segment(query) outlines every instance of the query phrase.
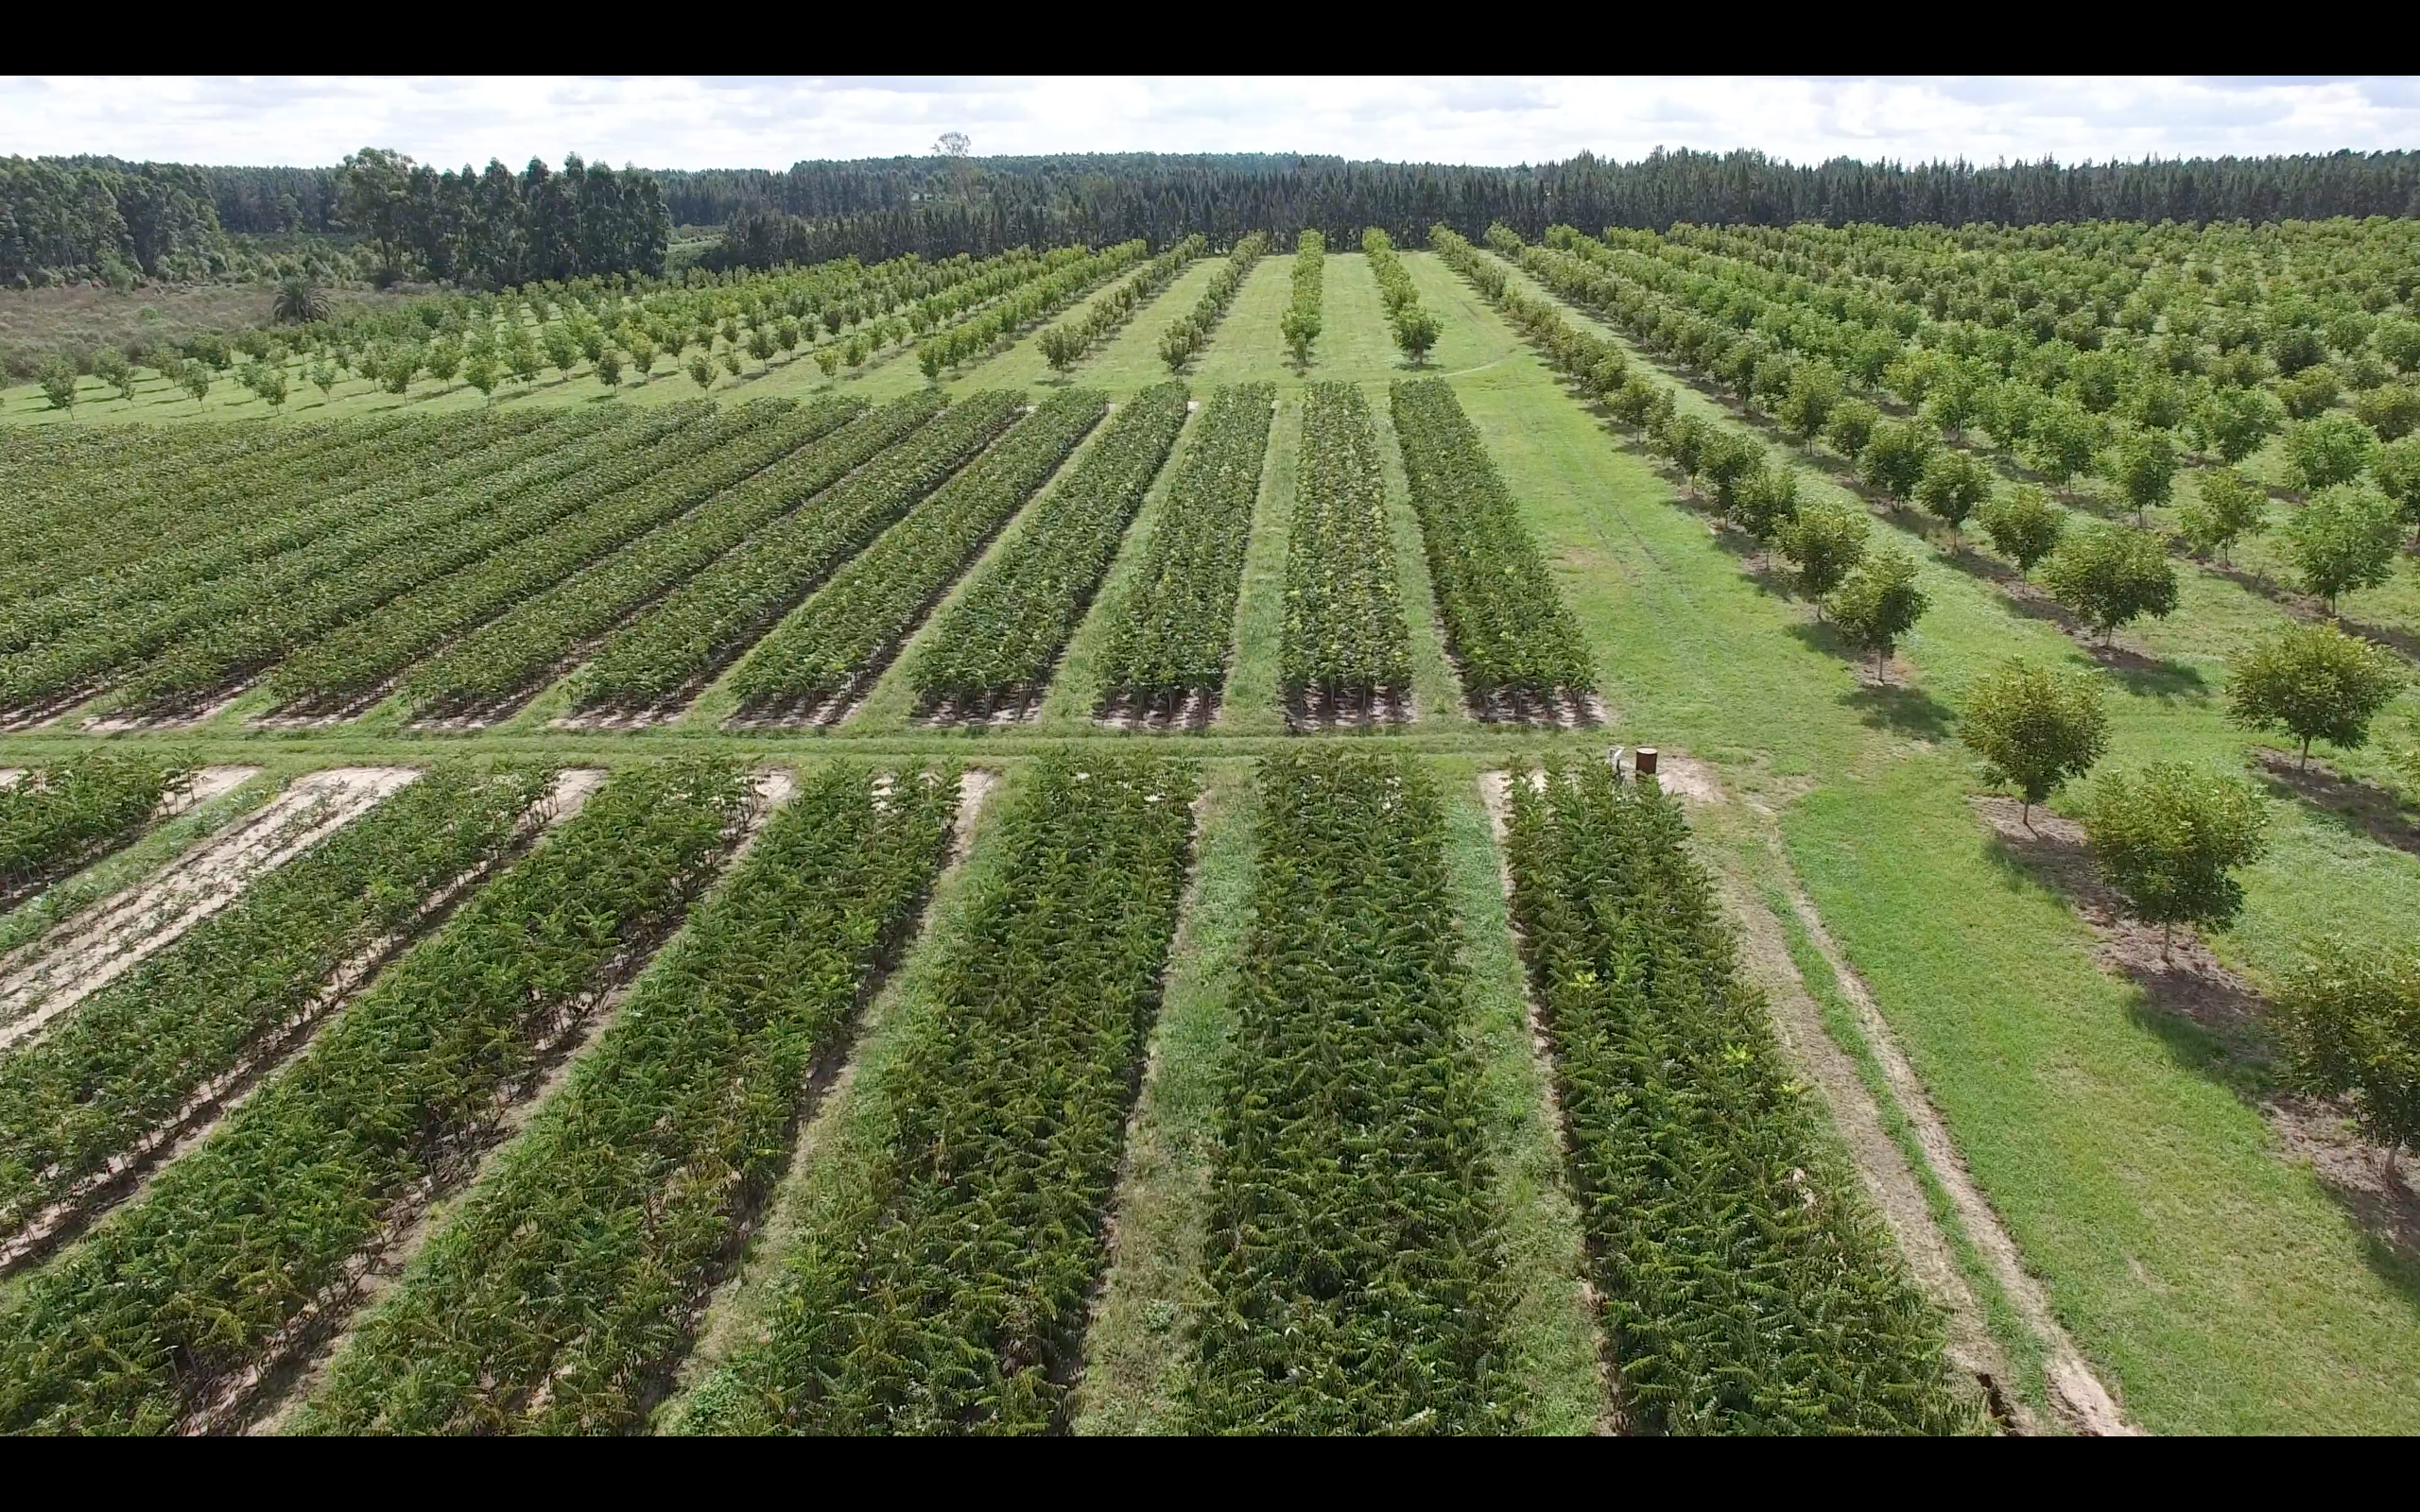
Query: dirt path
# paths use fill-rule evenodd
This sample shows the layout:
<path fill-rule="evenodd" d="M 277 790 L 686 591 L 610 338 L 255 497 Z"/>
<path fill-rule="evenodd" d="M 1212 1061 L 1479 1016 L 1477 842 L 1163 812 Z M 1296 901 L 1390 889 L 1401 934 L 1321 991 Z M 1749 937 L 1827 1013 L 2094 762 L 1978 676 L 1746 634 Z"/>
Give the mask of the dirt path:
<path fill-rule="evenodd" d="M 172 862 L 142 885 L 50 932 L 0 967 L 0 1051 L 24 1040 L 85 997 L 232 902 L 251 881 L 292 858 L 417 778 L 411 767 L 341 767 L 307 774 L 226 834 Z"/>

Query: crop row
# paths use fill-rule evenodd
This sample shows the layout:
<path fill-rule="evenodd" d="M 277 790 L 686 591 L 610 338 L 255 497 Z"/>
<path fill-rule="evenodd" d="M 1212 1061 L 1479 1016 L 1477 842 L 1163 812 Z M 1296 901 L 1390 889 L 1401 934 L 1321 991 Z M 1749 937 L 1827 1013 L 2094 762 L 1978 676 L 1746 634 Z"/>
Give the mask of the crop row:
<path fill-rule="evenodd" d="M 893 524 L 752 651 L 732 678 L 732 689 L 746 709 L 808 709 L 850 695 L 879 675 L 940 596 L 1007 521 L 1029 501 L 1108 409 L 1106 399 L 1092 390 L 1071 390 L 1049 399 L 1015 423 L 991 449 Z"/>
<path fill-rule="evenodd" d="M 1364 231 L 1362 249 L 1380 290 L 1381 301 L 1397 345 L 1414 363 L 1422 361 L 1441 332 L 1440 323 L 1422 305 L 1413 281 L 1384 230 L 1373 226 Z"/>
<path fill-rule="evenodd" d="M 922 338 L 918 344 L 919 363 L 929 378 L 990 353 L 1002 340 L 1065 307 L 1093 287 L 1143 258 L 1149 246 L 1138 238 L 1072 261 L 1014 290 L 966 321 Z"/>
<path fill-rule="evenodd" d="M 774 1282 L 769 1329 L 699 1385 L 679 1426 L 696 1433 L 1040 1433 L 1063 1427 L 1090 1295 L 1106 1257 L 1102 1229 L 1187 870 L 1193 771 L 1156 756 L 1048 754 L 1016 776 L 1019 788 L 984 844 L 1000 864 L 937 943 L 933 1010 L 907 1030 L 879 1084 L 889 1138 L 834 1200 L 810 1213 Z"/>
<path fill-rule="evenodd" d="M 196 585 L 147 613 L 104 619 L 29 658 L 25 677 L 0 685 L 17 698 L 57 695 L 104 673 L 134 685 L 126 701 L 192 687 L 211 688 L 246 670 L 272 663 L 300 645 L 434 576 L 459 568 L 595 502 L 643 475 L 649 457 L 683 458 L 712 444 L 722 429 L 718 416 L 704 408 L 683 406 L 619 422 L 558 452 L 533 459 L 502 479 L 467 478 L 416 507 L 304 549 L 263 569 Z"/>
<path fill-rule="evenodd" d="M 773 400 L 736 405 L 729 437 L 714 449 L 448 576 L 388 602 L 374 612 L 337 630 L 286 662 L 269 680 L 280 700 L 344 699 L 367 694 L 444 640 L 484 621 L 502 609 L 549 589 L 585 565 L 737 486 L 847 422 L 854 406 L 827 401 L 800 408 Z"/>
<path fill-rule="evenodd" d="M 1538 787 L 1515 775 L 1508 848 L 1515 906 L 1536 994 L 1543 1005 L 1598 1294 L 1634 1420 L 1651 1431 L 1694 1433 L 1953 1432 L 1977 1427 L 1976 1412 L 1946 1386 L 1942 1326 L 1818 1131 L 1822 1112 L 1776 1046 L 1762 996 L 1743 980 L 1708 877 L 1687 852 L 1685 822 L 1651 782 L 1626 784 L 1606 763 L 1550 767 Z"/>
<path fill-rule="evenodd" d="M 404 691 L 417 708 L 431 710 L 479 706 L 525 691 L 582 644 L 608 630 L 633 611 L 692 577 L 769 524 L 787 515 L 907 436 L 939 406 L 937 401 L 888 406 L 857 417 L 838 431 L 802 449 L 698 509 L 483 627 L 407 676 Z"/>
<path fill-rule="evenodd" d="M 33 704 L 58 696 L 185 638 L 202 636 L 309 593 L 309 586 L 384 581 L 366 569 L 408 567 L 392 557 L 402 547 L 414 561 L 426 554 L 425 535 L 453 539 L 458 523 L 504 511 L 529 491 L 642 443 L 679 421 L 661 415 L 641 422 L 599 413 L 562 431 L 557 448 L 540 450 L 500 474 L 489 472 L 483 462 L 469 460 L 434 473 L 413 502 L 372 497 L 354 522 L 291 551 L 163 593 L 107 607 L 49 641 L 0 659 L 0 706 Z"/>
<path fill-rule="evenodd" d="M 607 641 L 577 679 L 579 707 L 650 708 L 673 698 L 727 664 L 816 586 L 994 438 L 1016 416 L 1019 396 L 996 390 L 970 395 L 871 461 L 811 506 L 783 519 L 720 559 Z M 938 393 L 896 402 L 928 412 L 941 404 Z"/>
<path fill-rule="evenodd" d="M 75 868 L 103 850 L 125 842 L 152 814 L 162 799 L 190 784 L 191 765 L 150 754 L 95 751 L 20 772 L 13 783 L 0 787 L 0 907 L 10 904 L 28 888 Z"/>
<path fill-rule="evenodd" d="M 155 1133 L 181 1123 L 195 1094 L 272 1042 L 310 1024 L 326 984 L 359 954 L 407 936 L 424 899 L 500 853 L 544 786 L 543 773 L 511 773 L 493 780 L 459 771 L 430 774 L 245 890 L 239 900 L 165 950 L 87 998 L 44 1036 L 0 1060 L 0 1240 L 7 1240 Z"/>
<path fill-rule="evenodd" d="M 1192 312 L 1169 326 L 1161 338 L 1160 354 L 1173 375 L 1181 373 L 1187 363 L 1206 345 L 1252 269 L 1268 249 L 1270 238 L 1266 232 L 1254 231 L 1237 239 L 1224 263 L 1217 268 Z"/>
<path fill-rule="evenodd" d="M 1252 918 L 1233 1014 L 1209 1185 L 1206 1306 L 1184 1404 L 1196 1433 L 1370 1434 L 1503 1432 L 1515 1421 L 1521 1383 L 1511 1371 L 1505 1335 L 1511 1302 L 1481 1138 L 1480 1064 L 1465 1037 L 1469 1005 L 1445 859 L 1443 810 L 1432 779 L 1414 760 L 1333 748 L 1284 752 L 1262 763 Z"/>
<path fill-rule="evenodd" d="M 31 1280 L 0 1309 L 0 1432 L 159 1433 L 241 1417 L 250 1374 L 343 1319 L 360 1257 L 429 1194 L 458 1178 L 546 1063 L 546 1047 L 573 1030 L 601 992 L 670 932 L 713 872 L 748 802 L 742 774 L 725 764 L 681 760 L 623 771 L 551 838 L 473 898 L 447 925 L 389 969 L 289 1066 L 189 1154 L 166 1168 L 144 1196 Z"/>
<path fill-rule="evenodd" d="M 1378 439 L 1363 391 L 1350 383 L 1312 383 L 1305 391 L 1297 491 L 1288 549 L 1282 657 L 1283 678 L 1289 696 L 1359 701 L 1408 688 L 1410 677 L 1409 636 L 1397 581 Z"/>
<path fill-rule="evenodd" d="M 1307 368 L 1316 340 L 1321 332 L 1325 245 L 1322 233 L 1309 228 L 1299 232 L 1290 272 L 1289 306 L 1280 319 L 1280 332 L 1298 368 Z"/>
<path fill-rule="evenodd" d="M 940 622 L 910 672 L 920 701 L 928 708 L 946 703 L 962 712 L 1038 695 L 1081 620 L 1150 484 L 1166 461 L 1190 411 L 1187 391 L 1177 382 L 1145 388 L 1115 415 L 1095 443 L 1033 511 L 1017 535 L 978 575 Z"/>
<path fill-rule="evenodd" d="M 1397 381 L 1391 389 L 1393 422 L 1444 626 L 1469 692 L 1482 700 L 1499 692 L 1546 697 L 1582 695 L 1593 686 L 1590 658 L 1577 626 L 1484 443 L 1445 380 Z"/>
<path fill-rule="evenodd" d="M 1214 697 L 1224 682 L 1235 612 L 1275 404 L 1274 385 L 1250 384 L 1220 388 L 1210 400 L 1188 452 L 1180 459 L 1144 558 L 1111 619 L 1102 680 L 1107 698 L 1167 710 L 1195 693 Z"/>
<path fill-rule="evenodd" d="M 959 796 L 953 771 L 886 774 L 835 765 L 789 800 L 632 992 L 593 1051 L 441 1227 L 345 1348 L 300 1419 L 302 1431 L 331 1434 L 612 1433 L 634 1430 L 687 1345 L 690 1329 L 782 1168 L 811 1072 L 843 1042 L 861 993 L 905 936 L 947 847 Z"/>
<path fill-rule="evenodd" d="M 1052 368 L 1063 372 L 1072 369 L 1082 356 L 1118 331 L 1182 272 L 1206 248 L 1206 238 L 1195 232 L 1155 257 L 1131 279 L 1087 305 L 1079 313 L 1038 335 L 1037 346 Z"/>
<path fill-rule="evenodd" d="M 329 491 L 313 479 L 285 481 L 284 492 L 260 494 L 263 517 L 184 548 L 154 550 L 111 572 L 72 581 L 0 610 L 0 653 L 57 638 L 74 626 L 135 604 L 159 601 L 177 590 L 291 553 L 336 533 L 354 530 L 417 499 L 472 478 L 494 475 L 564 443 L 579 428 L 573 412 L 478 416 L 483 424 L 447 422 L 418 425 L 389 438 L 380 451 L 393 464 L 382 476 Z"/>

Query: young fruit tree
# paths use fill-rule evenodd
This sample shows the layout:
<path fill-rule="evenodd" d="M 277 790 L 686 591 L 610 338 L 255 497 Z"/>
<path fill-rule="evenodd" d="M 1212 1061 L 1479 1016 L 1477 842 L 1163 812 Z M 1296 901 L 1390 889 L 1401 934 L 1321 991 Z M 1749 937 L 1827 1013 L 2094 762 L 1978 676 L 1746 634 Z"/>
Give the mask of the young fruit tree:
<path fill-rule="evenodd" d="M 1877 491 L 1894 498 L 1907 499 L 1924 475 L 1938 446 L 1932 438 L 1913 423 L 1894 421 L 1877 424 L 1857 460 L 1858 475 Z"/>
<path fill-rule="evenodd" d="M 1968 454 L 1949 447 L 1935 452 L 1927 460 L 1913 491 L 1914 501 L 1950 528 L 1953 549 L 1958 544 L 1962 525 L 1991 495 L 1991 475 L 1987 467 Z"/>
<path fill-rule="evenodd" d="M 1823 427 L 1823 438 L 1842 455 L 1855 461 L 1868 446 L 1880 421 L 1880 411 L 1869 402 L 1853 398 L 1841 401 L 1831 408 Z"/>
<path fill-rule="evenodd" d="M 2146 532 L 2112 524 L 2070 533 L 2044 562 L 2044 582 L 2054 598 L 2100 632 L 2104 644 L 2113 640 L 2116 629 L 2146 614 L 2163 618 L 2175 609 L 2180 592 L 2176 574 L 2159 539 Z"/>
<path fill-rule="evenodd" d="M 2269 816 L 2263 799 L 2245 781 L 2175 763 L 2152 763 L 2135 774 L 2113 773 L 2099 783 L 2083 820 L 2097 868 L 2139 919 L 2162 925 L 2163 957 L 2170 951 L 2174 926 L 2189 922 L 2218 931 L 2228 927 L 2241 908 L 2244 890 L 2232 873 L 2264 854 Z"/>
<path fill-rule="evenodd" d="M 2382 448 L 2373 466 L 2373 476 L 2379 490 L 2395 504 L 2400 521 L 2420 531 L 2420 435 L 2405 438 Z M 2413 549 L 2420 549 L 2420 541 L 2415 541 Z"/>
<path fill-rule="evenodd" d="M 2055 504 L 2040 487 L 2021 484 L 2003 496 L 1984 506 L 1979 512 L 1980 524 L 1996 549 L 2018 565 L 2021 576 L 2030 576 L 2031 570 L 2058 545 L 2067 521 L 2066 511 Z"/>
<path fill-rule="evenodd" d="M 1858 569 L 1830 597 L 1831 619 L 1851 644 L 1875 655 L 1876 680 L 1887 682 L 1887 662 L 1898 638 L 1907 633 L 1930 605 L 1928 597 L 1917 583 L 1917 564 L 1907 552 L 1888 547 L 1868 555 Z"/>
<path fill-rule="evenodd" d="M 2368 489 L 2338 486 L 2321 490 L 2283 528 L 2305 592 L 2325 599 L 2331 614 L 2336 612 L 2338 599 L 2345 593 L 2384 584 L 2391 578 L 2401 542 L 2400 524 L 2393 502 Z"/>
<path fill-rule="evenodd" d="M 2223 387 L 2215 390 L 2191 418 L 2194 431 L 2204 449 L 2214 454 L 2228 464 L 2238 463 L 2260 449 L 2267 438 L 2285 424 L 2284 407 L 2274 396 L 2258 387 Z"/>
<path fill-rule="evenodd" d="M 1433 314 L 1417 305 L 1407 305 L 1393 318 L 1393 333 L 1398 347 L 1412 365 L 1420 366 L 1441 333 L 1441 324 Z"/>
<path fill-rule="evenodd" d="M 2324 738 L 2347 750 L 2365 745 L 2371 721 L 2400 692 L 2404 679 L 2398 659 L 2383 648 L 2329 624 L 2289 625 L 2268 639 L 2239 651 L 2229 662 L 2228 707 L 2231 720 L 2251 730 L 2283 730 L 2300 742 L 2299 765 L 2307 765 L 2312 740 Z"/>
<path fill-rule="evenodd" d="M 1802 593 L 1814 602 L 1819 623 L 1824 615 L 1824 599 L 1863 560 L 1870 521 L 1863 511 L 1835 503 L 1821 502 L 1802 507 L 1781 531 L 1776 541 L 1784 556 L 1795 565 Z"/>
<path fill-rule="evenodd" d="M 2097 681 L 2082 674 L 2065 674 L 2014 658 L 2003 666 L 1978 679 L 1969 691 L 1958 726 L 1962 737 L 1985 762 L 1990 780 L 2016 786 L 2021 799 L 2021 819 L 2031 829 L 2030 808 L 2048 799 L 2069 781 L 2083 776 L 2104 754 L 2108 741 L 2106 714 Z"/>
<path fill-rule="evenodd" d="M 2128 507 L 2135 512 L 2137 525 L 2144 524 L 2148 508 L 2169 502 L 2179 459 L 2174 441 L 2165 430 L 2137 430 L 2121 437 L 2111 448 L 2106 462 L 2106 475 L 2117 485 Z"/>
<path fill-rule="evenodd" d="M 2359 947 L 2331 936 L 2288 980 L 2278 1002 L 2289 1073 L 2307 1092 L 2350 1103 L 2364 1131 L 2384 1147 L 2420 1150 L 2420 963 L 2408 953 Z"/>
<path fill-rule="evenodd" d="M 1735 486 L 1728 517 L 1768 551 L 1798 511 L 1797 472 L 1787 465 L 1776 464 L 1758 468 Z"/>
<path fill-rule="evenodd" d="M 2285 442 L 2289 473 L 2297 488 L 2318 490 L 2350 482 L 2373 463 L 2380 443 L 2368 426 L 2347 415 L 2325 414 L 2289 428 Z"/>
<path fill-rule="evenodd" d="M 2186 540 L 2199 556 L 2216 555 L 2222 563 L 2228 560 L 2232 543 L 2245 536 L 2257 534 L 2266 528 L 2267 495 L 2265 490 L 2230 466 L 2206 469 L 2197 476 L 2195 492 L 2180 506 L 2180 522 Z"/>
<path fill-rule="evenodd" d="M 1297 306 L 1288 310 L 1279 322 L 1281 333 L 1297 368 L 1307 369 L 1313 345 L 1321 333 L 1321 320 L 1317 312 Z"/>

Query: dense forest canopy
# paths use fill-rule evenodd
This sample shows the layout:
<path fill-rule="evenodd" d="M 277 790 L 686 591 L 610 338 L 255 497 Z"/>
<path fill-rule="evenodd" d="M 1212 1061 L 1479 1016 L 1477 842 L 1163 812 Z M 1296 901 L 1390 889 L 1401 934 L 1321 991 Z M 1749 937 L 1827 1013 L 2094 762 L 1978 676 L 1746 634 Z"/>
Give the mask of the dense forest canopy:
<path fill-rule="evenodd" d="M 370 149 L 327 168 L 185 166 L 95 158 L 0 160 L 0 283 L 207 277 L 227 266 L 230 234 L 343 233 L 372 243 L 385 270 L 487 286 L 612 271 L 661 272 L 672 225 L 722 225 L 726 233 L 709 266 L 767 266 L 855 254 L 871 262 L 910 251 L 928 257 L 1142 237 L 1160 247 L 1198 231 L 1220 245 L 1257 228 L 1287 241 L 1306 227 L 1349 239 L 1374 224 L 1410 241 L 1440 221 L 1476 236 L 1496 221 L 1534 236 L 1553 223 L 1663 230 L 1673 224 L 2013 224 L 2100 219 L 2192 222 L 2420 215 L 2420 153 L 2392 152 L 2071 164 L 1869 163 L 1848 159 L 1800 166 L 1753 152 L 1661 151 L 1631 163 L 1581 155 L 1558 163 L 1508 167 L 1356 162 L 1299 154 L 1073 154 L 975 159 L 942 155 L 800 163 L 778 170 L 615 170 L 569 157 L 559 173 L 535 161 L 518 173 L 499 163 L 441 172 L 391 152 Z"/>

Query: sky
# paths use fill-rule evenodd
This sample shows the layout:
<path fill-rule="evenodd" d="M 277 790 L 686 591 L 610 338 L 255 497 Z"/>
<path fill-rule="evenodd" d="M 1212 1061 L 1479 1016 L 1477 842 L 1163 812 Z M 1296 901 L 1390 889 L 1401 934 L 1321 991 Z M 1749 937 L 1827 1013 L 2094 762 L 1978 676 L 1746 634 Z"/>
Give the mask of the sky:
<path fill-rule="evenodd" d="M 943 131 L 964 132 L 977 155 L 1084 151 L 1297 151 L 1356 158 L 1492 164 L 1558 161 L 1582 150 L 1628 161 L 1660 146 L 1722 150 L 1750 146 L 1796 163 L 1846 155 L 1868 160 L 2073 161 L 2420 147 L 2420 82 L 2408 77 L 2255 78 L 2228 77 L 92 77 L 0 76 L 0 155 L 91 154 L 213 164 L 330 165 L 362 146 L 389 146 L 441 167 L 579 153 L 593 161 L 666 168 L 785 167 L 796 160 L 924 154 Z"/>

